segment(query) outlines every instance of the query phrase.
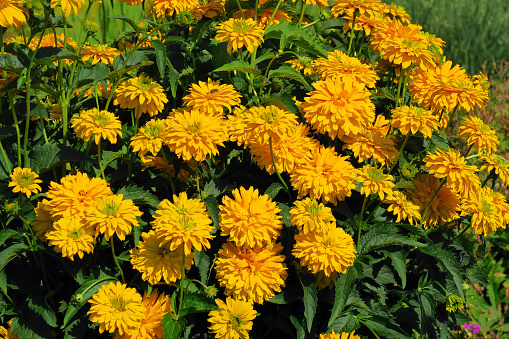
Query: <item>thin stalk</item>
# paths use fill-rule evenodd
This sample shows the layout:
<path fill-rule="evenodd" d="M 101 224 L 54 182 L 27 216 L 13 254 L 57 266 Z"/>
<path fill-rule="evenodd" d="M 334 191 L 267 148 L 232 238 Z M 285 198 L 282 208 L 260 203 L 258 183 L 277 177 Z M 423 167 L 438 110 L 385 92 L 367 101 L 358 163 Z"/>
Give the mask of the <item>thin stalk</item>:
<path fill-rule="evenodd" d="M 471 144 L 467 149 L 464 155 L 465 159 L 472 148 L 474 144 Z"/>
<path fill-rule="evenodd" d="M 173 195 L 177 194 L 176 193 L 175 189 L 175 185 L 173 181 L 173 177 L 170 170 L 169 164 L 164 148 L 161 148 L 161 152 L 165 163 L 168 174 L 168 177 Z M 175 177 L 177 177 L 177 173 L 175 173 Z"/>
<path fill-rule="evenodd" d="M 432 202 L 442 187 L 445 185 L 446 181 L 447 178 L 443 178 L 439 186 L 432 196 L 425 209 L 424 210 L 423 214 L 421 216 L 421 226 L 423 223 L 423 221 L 430 206 Z"/>
<path fill-rule="evenodd" d="M 268 23 L 266 27 L 269 28 L 272 23 L 273 19 L 275 16 L 282 2 L 282 0 L 278 0 L 278 2 L 274 10 Z"/>
<path fill-rule="evenodd" d="M 19 125 L 16 112 L 14 108 L 13 95 L 12 91 L 10 92 L 9 93 L 9 100 L 12 114 L 16 131 L 17 139 L 17 148 L 18 166 L 22 167 L 21 154 L 21 135 L 19 127 Z"/>
<path fill-rule="evenodd" d="M 412 69 L 412 66 L 410 66 L 407 71 L 405 75 L 404 81 L 403 83 L 403 87 L 401 95 L 401 102 L 403 105 L 405 101 L 406 87 L 409 75 Z M 403 73 L 403 70 L 402 71 Z"/>
<path fill-rule="evenodd" d="M 453 242 L 467 231 L 470 227 L 468 224 L 466 227 L 455 236 L 451 242 L 451 243 Z"/>
<path fill-rule="evenodd" d="M 360 319 L 358 319 L 359 322 L 370 330 L 377 339 L 381 339 L 380 338 L 376 332 L 370 327 Z"/>
<path fill-rule="evenodd" d="M 4 160 L 6 167 L 8 173 L 11 173 L 12 170 L 10 165 L 9 160 L 1 142 L 0 140 L 0 150 L 4 159 Z"/>
<path fill-rule="evenodd" d="M 305 0 L 301 0 L 301 7 L 299 21 L 299 26 L 303 25 L 302 24 L 304 14 L 305 10 Z"/>
<path fill-rule="evenodd" d="M 401 92 L 401 87 L 404 79 L 404 75 L 403 68 L 400 73 L 400 75 L 398 83 L 397 97 L 396 98 L 395 109 L 399 107 L 400 98 Z"/>
<path fill-rule="evenodd" d="M 281 176 L 277 168 L 275 161 L 272 142 L 272 137 L 269 137 L 269 144 L 271 156 L 272 163 L 274 167 L 275 172 L 277 175 L 289 197 L 289 201 L 292 201 L 291 193 L 286 183 Z"/>
<path fill-rule="evenodd" d="M 360 242 L 361 232 L 363 217 L 364 211 L 365 213 L 366 206 L 369 196 L 370 195 L 366 195 L 364 199 L 359 218 L 358 230 L 357 245 L 358 246 Z"/>
<path fill-rule="evenodd" d="M 245 16 L 239 0 L 236 0 L 237 5 L 240 11 L 242 17 L 245 21 Z"/>
<path fill-rule="evenodd" d="M 389 171 L 388 174 L 391 174 L 394 169 L 399 161 L 399 159 L 409 139 L 410 135 L 411 134 L 407 134 L 403 143 L 399 151 L 397 156 L 394 161 L 394 162 Z"/>
<path fill-rule="evenodd" d="M 350 32 L 350 38 L 349 45 L 347 53 L 347 54 L 349 57 L 352 49 L 353 40 L 355 33 L 354 35 L 355 28 L 354 30 L 355 24 L 355 23 L 357 15 L 357 9 L 353 14 L 352 26 Z"/>
<path fill-rule="evenodd" d="M 184 244 L 182 244 L 182 273 L 180 283 L 180 290 L 179 305 L 178 312 L 180 312 L 183 306 L 184 298 L 184 289 L 183 282 L 185 278 L 185 255 Z"/>
<path fill-rule="evenodd" d="M 100 140 L 97 146 L 98 152 L 98 161 L 101 173 L 103 179 L 106 180 L 105 173 L 104 175 L 104 170 L 102 165 L 101 156 L 101 143 Z"/>
<path fill-rule="evenodd" d="M 195 166 L 195 173 L 196 185 L 197 189 L 198 197 L 201 198 L 201 193 L 199 181 L 199 172 L 198 168 L 200 164 L 200 162 L 196 161 Z"/>
<path fill-rule="evenodd" d="M 121 267 L 118 261 L 115 253 L 114 246 L 113 235 L 112 237 L 111 235 L 110 240 L 111 249 L 114 261 L 117 267 L 120 272 L 122 280 L 122 281 L 125 285 L 125 278 Z"/>

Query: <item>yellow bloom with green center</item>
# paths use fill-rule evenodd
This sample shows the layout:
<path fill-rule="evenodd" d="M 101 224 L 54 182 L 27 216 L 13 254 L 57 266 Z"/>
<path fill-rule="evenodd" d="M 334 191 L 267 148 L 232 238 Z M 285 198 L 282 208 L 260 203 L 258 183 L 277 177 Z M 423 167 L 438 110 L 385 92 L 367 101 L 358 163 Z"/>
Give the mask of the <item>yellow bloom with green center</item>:
<path fill-rule="evenodd" d="M 152 119 L 147 122 L 138 132 L 135 136 L 131 138 L 130 146 L 133 147 L 133 152 L 138 152 L 138 156 L 143 157 L 149 152 L 153 155 L 156 156 L 162 147 L 163 139 L 166 133 L 166 120 L 156 119 Z"/>
<path fill-rule="evenodd" d="M 28 1 L 18 0 L 0 0 L 0 26 L 8 28 L 14 25 L 16 29 L 20 29 L 27 21 L 29 17 L 29 11 L 25 8 L 21 6 L 25 3 L 30 4 Z"/>
<path fill-rule="evenodd" d="M 196 109 L 208 114 L 223 117 L 225 107 L 230 113 L 233 105 L 234 106 L 240 105 L 240 100 L 241 96 L 239 92 L 236 91 L 233 85 L 227 84 L 222 84 L 218 81 L 213 81 L 209 78 L 207 82 L 199 81 L 198 84 L 190 84 L 187 95 L 183 97 L 183 101 L 186 106 Z"/>
<path fill-rule="evenodd" d="M 115 91 L 116 97 L 114 104 L 119 106 L 124 109 L 134 109 L 136 117 L 140 117 L 142 113 L 147 113 L 152 117 L 162 112 L 164 105 L 168 100 L 166 95 L 162 86 L 147 76 L 143 74 L 127 80 L 119 84 Z"/>
<path fill-rule="evenodd" d="M 95 240 L 93 228 L 86 224 L 81 215 L 73 215 L 67 214 L 61 218 L 54 222 L 52 230 L 45 234 L 50 246 L 55 246 L 55 251 L 62 254 L 63 257 L 67 257 L 73 261 L 76 254 L 82 259 L 85 253 L 92 253 L 94 248 Z"/>
<path fill-rule="evenodd" d="M 93 135 L 96 144 L 99 144 L 101 139 L 107 139 L 114 145 L 117 141 L 117 136 L 122 136 L 120 120 L 112 113 L 104 110 L 98 110 L 96 107 L 89 110 L 81 110 L 79 116 L 74 116 L 70 121 L 71 126 L 73 127 L 76 135 L 85 141 L 88 142 Z"/>
<path fill-rule="evenodd" d="M 87 302 L 91 304 L 90 310 L 87 313 L 91 322 L 95 323 L 99 323 L 99 332 L 102 333 L 106 331 L 110 333 L 115 333 L 121 336 L 128 335 L 138 327 L 144 316 L 145 309 L 142 304 L 142 296 L 133 288 L 128 288 L 126 284 L 123 284 L 117 281 L 102 285 L 96 294 Z"/>
<path fill-rule="evenodd" d="M 105 44 L 100 45 L 84 46 L 80 49 L 80 56 L 85 63 L 89 60 L 92 60 L 91 64 L 94 65 L 100 62 L 110 66 L 113 64 L 113 60 L 122 53 L 122 52 Z"/>
<path fill-rule="evenodd" d="M 480 118 L 472 116 L 466 117 L 468 118 L 463 118 L 464 120 L 460 127 L 460 137 L 468 137 L 467 141 L 468 145 L 474 145 L 478 152 L 480 153 L 486 150 L 488 154 L 496 153 L 497 148 L 500 144 L 499 138 L 496 136 L 495 131 L 488 125 L 483 122 Z"/>
<path fill-rule="evenodd" d="M 355 331 L 354 331 L 350 333 L 345 332 L 339 333 L 340 332 L 336 333 L 333 329 L 331 332 L 331 333 L 324 334 L 320 334 L 320 335 L 319 339 L 361 339 L 361 337 L 360 336 L 355 334 Z"/>
<path fill-rule="evenodd" d="M 34 210 L 36 214 L 36 218 L 30 222 L 30 224 L 37 237 L 42 241 L 47 241 L 46 233 L 54 229 L 53 224 L 56 219 L 52 217 L 50 210 L 49 201 L 45 199 L 39 202 L 38 202 L 37 206 Z"/>
<path fill-rule="evenodd" d="M 495 169 L 495 172 L 504 183 L 506 186 L 509 185 L 509 161 L 495 154 L 489 155 L 480 157 L 480 160 L 484 162 L 480 170 L 482 171 L 486 169 L 490 172 Z"/>
<path fill-rule="evenodd" d="M 253 303 L 248 301 L 236 300 L 230 297 L 226 297 L 226 303 L 219 299 L 215 300 L 219 310 L 210 311 L 208 320 L 211 325 L 209 328 L 211 332 L 215 334 L 215 338 L 220 339 L 249 339 L 249 332 L 252 328 L 253 324 L 252 320 L 256 317 L 257 311 L 253 309 Z"/>
<path fill-rule="evenodd" d="M 392 126 L 399 129 L 404 136 L 410 133 L 415 134 L 420 131 L 425 138 L 431 138 L 433 131 L 439 129 L 438 122 L 438 117 L 431 111 L 415 106 L 401 106 L 391 111 L 392 115 Z"/>
<path fill-rule="evenodd" d="M 415 204 L 411 201 L 407 199 L 406 195 L 402 192 L 398 191 L 394 191 L 392 195 L 387 197 L 383 202 L 387 204 L 390 204 L 387 211 L 391 212 L 397 217 L 396 221 L 397 223 L 403 220 L 408 220 L 412 224 L 419 222 L 421 219 L 421 215 L 419 206 Z"/>
<path fill-rule="evenodd" d="M 446 298 L 446 308 L 447 312 L 451 312 L 449 313 L 455 312 L 464 308 L 464 303 L 462 298 L 454 294 L 448 294 Z"/>
<path fill-rule="evenodd" d="M 328 207 L 314 199 L 308 197 L 302 200 L 298 200 L 294 202 L 294 207 L 290 209 L 290 214 L 291 224 L 297 227 L 301 234 L 306 234 L 311 232 L 322 233 L 328 229 L 330 223 L 335 223 L 336 221 L 333 215 L 330 207 Z"/>
<path fill-rule="evenodd" d="M 246 19 L 241 18 L 239 19 L 232 18 L 220 24 L 215 28 L 218 33 L 214 39 L 221 42 L 228 41 L 227 50 L 229 54 L 238 50 L 245 46 L 249 52 L 254 53 L 254 47 L 258 47 L 263 43 L 264 39 L 263 40 L 264 30 L 257 23 L 257 22 L 250 18 Z"/>
<path fill-rule="evenodd" d="M 358 171 L 358 175 L 356 181 L 362 183 L 360 193 L 368 197 L 372 193 L 377 193 L 382 201 L 383 199 L 384 201 L 385 195 L 390 195 L 393 193 L 394 183 L 391 181 L 395 179 L 392 175 L 388 174 L 384 174 L 382 169 L 374 167 L 370 165 L 366 165 Z"/>
<path fill-rule="evenodd" d="M 91 227 L 95 227 L 95 235 L 104 234 L 105 240 L 109 240 L 115 233 L 120 240 L 125 240 L 125 235 L 130 233 L 134 226 L 140 226 L 136 218 L 143 214 L 131 199 L 123 199 L 123 194 L 102 197 L 97 200 L 95 205 L 91 206 L 85 210 L 85 220 Z"/>
<path fill-rule="evenodd" d="M 15 193 L 19 192 L 26 195 L 29 199 L 31 197 L 32 193 L 36 194 L 41 191 L 40 183 L 42 183 L 42 180 L 38 179 L 38 174 L 34 172 L 29 168 L 17 167 L 13 169 L 13 173 L 10 174 L 11 182 L 9 182 L 8 187 L 13 187 L 12 191 Z"/>

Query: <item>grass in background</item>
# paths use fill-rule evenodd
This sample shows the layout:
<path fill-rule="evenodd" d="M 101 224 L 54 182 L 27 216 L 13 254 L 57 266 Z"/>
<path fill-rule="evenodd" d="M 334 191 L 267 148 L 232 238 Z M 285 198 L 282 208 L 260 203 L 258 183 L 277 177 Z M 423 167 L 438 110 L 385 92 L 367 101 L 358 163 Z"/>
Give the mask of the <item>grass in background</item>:
<path fill-rule="evenodd" d="M 413 23 L 422 25 L 425 31 L 435 34 L 446 42 L 445 54 L 448 59 L 465 67 L 470 75 L 478 73 L 485 61 L 489 68 L 493 60 L 509 60 L 509 0 L 463 0 L 459 1 L 443 0 L 383 0 L 387 3 L 394 3 L 405 8 L 407 12 L 411 17 Z"/>

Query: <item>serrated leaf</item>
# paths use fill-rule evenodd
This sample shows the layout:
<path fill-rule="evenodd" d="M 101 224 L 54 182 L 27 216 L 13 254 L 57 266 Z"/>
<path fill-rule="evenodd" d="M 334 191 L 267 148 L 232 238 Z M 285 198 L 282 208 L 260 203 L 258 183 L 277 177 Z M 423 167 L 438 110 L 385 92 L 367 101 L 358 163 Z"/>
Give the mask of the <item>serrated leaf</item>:
<path fill-rule="evenodd" d="M 155 50 L 156 60 L 156 64 L 159 71 L 160 77 L 160 78 L 164 78 L 164 75 L 166 67 L 166 48 L 164 44 L 159 40 L 152 40 L 151 43 Z"/>
<path fill-rule="evenodd" d="M 215 230 L 212 232 L 215 233 L 219 226 L 219 206 L 215 197 L 209 195 L 209 196 L 205 197 L 203 200 L 212 220 L 213 221 Z"/>
<path fill-rule="evenodd" d="M 291 79 L 299 82 L 305 86 L 308 90 L 312 90 L 313 89 L 308 83 L 301 73 L 293 68 L 289 66 L 282 66 L 277 69 L 269 71 L 267 78 L 267 79 L 274 78 L 280 78 Z"/>
<path fill-rule="evenodd" d="M 95 85 L 107 78 L 111 71 L 109 67 L 106 65 L 102 63 L 96 63 L 98 64 L 94 65 L 92 69 L 94 73 L 94 85 Z"/>
<path fill-rule="evenodd" d="M 8 295 L 7 290 L 7 278 L 6 273 L 3 269 L 1 272 L 0 270 L 0 288 L 2 291 L 4 295 Z"/>
<path fill-rule="evenodd" d="M 186 324 L 186 322 L 185 318 L 180 318 L 177 320 L 173 319 L 170 312 L 169 312 L 163 317 L 162 322 L 162 323 L 164 334 L 164 339 L 180 339 L 180 336 Z"/>
<path fill-rule="evenodd" d="M 255 75 L 260 75 L 262 71 L 250 65 L 248 62 L 244 61 L 237 60 L 230 63 L 224 65 L 214 70 L 213 72 L 226 71 L 240 71 L 246 73 L 251 73 Z"/>
<path fill-rule="evenodd" d="M 195 313 L 207 313 L 212 310 L 218 310 L 218 307 L 215 302 L 214 299 L 209 297 L 205 294 L 201 292 L 193 293 L 186 293 L 183 306 L 181 310 L 179 310 L 179 317 L 183 317 L 188 314 Z"/>
<path fill-rule="evenodd" d="M 282 220 L 286 228 L 287 227 L 291 227 L 290 209 L 286 204 L 278 202 L 277 204 L 281 211 L 279 214 L 282 216 Z"/>
<path fill-rule="evenodd" d="M 175 99 L 177 91 L 178 87 L 178 81 L 180 77 L 179 73 L 170 65 L 168 74 L 169 78 L 170 87 L 172 95 Z"/>
<path fill-rule="evenodd" d="M 265 53 L 259 57 L 254 60 L 253 65 L 255 65 L 265 60 L 273 58 L 277 56 L 276 53 L 272 52 L 267 52 Z"/>
<path fill-rule="evenodd" d="M 5 71 L 14 72 L 12 73 L 20 74 L 23 69 L 25 69 L 25 68 L 18 58 L 17 56 L 13 55 L 5 54 L 1 54 L 0 57 L 0 70 Z"/>
<path fill-rule="evenodd" d="M 44 297 L 44 290 L 40 289 L 31 289 L 30 294 L 28 297 L 28 305 L 30 309 L 34 311 L 41 316 L 48 325 L 52 327 L 57 327 L 57 318 L 54 312 L 46 301 Z M 31 295 L 35 294 L 35 296 Z"/>
<path fill-rule="evenodd" d="M 336 281 L 335 286 L 335 298 L 334 303 L 328 323 L 329 329 L 332 324 L 339 316 L 343 310 L 346 304 L 346 302 L 353 288 L 353 284 L 357 278 L 357 271 L 353 266 L 348 268 L 346 274 L 340 274 Z"/>
<path fill-rule="evenodd" d="M 17 243 L 11 245 L 0 252 L 0 271 L 2 271 L 8 263 L 20 254 L 26 252 L 29 248 L 26 244 L 22 243 Z"/>
<path fill-rule="evenodd" d="M 443 132 L 433 131 L 432 138 L 431 136 L 431 141 L 439 148 L 442 150 L 446 151 L 449 149 L 448 140 L 444 133 Z"/>
<path fill-rule="evenodd" d="M 366 324 L 371 329 L 375 331 L 380 337 L 385 338 L 412 339 L 407 334 L 402 331 L 400 327 L 389 321 L 387 318 L 375 315 L 361 321 L 362 324 Z"/>
<path fill-rule="evenodd" d="M 76 150 L 69 146 L 63 146 L 62 144 L 54 143 L 47 143 L 40 146 L 35 146 L 30 156 L 32 170 L 39 173 L 45 172 L 53 168 L 66 162 L 89 162 L 93 160 L 83 153 Z"/>
<path fill-rule="evenodd" d="M 116 194 L 123 194 L 124 199 L 131 199 L 136 205 L 143 204 L 148 205 L 152 207 L 157 208 L 160 202 L 158 198 L 153 194 L 147 191 L 141 187 L 133 185 L 125 186 L 120 189 Z"/>
<path fill-rule="evenodd" d="M 283 187 L 282 184 L 278 182 L 274 182 L 265 190 L 264 195 L 268 195 L 270 199 L 274 199 L 277 195 L 280 190 L 284 188 Z"/>
<path fill-rule="evenodd" d="M 283 35 L 286 37 L 287 42 L 291 43 L 311 53 L 321 57 L 327 57 L 327 51 L 322 46 L 318 39 L 307 30 L 303 29 L 300 25 L 287 21 L 283 21 L 276 25 L 272 25 L 266 29 L 264 37 L 267 39 L 275 38 L 280 40 Z"/>
<path fill-rule="evenodd" d="M 200 279 L 201 282 L 206 285 L 211 261 L 209 257 L 205 252 L 206 251 L 200 251 L 194 250 L 195 257 L 194 258 L 194 262 L 199 271 Z"/>
<path fill-rule="evenodd" d="M 290 318 L 290 320 L 293 325 L 296 329 L 297 335 L 297 339 L 305 339 L 306 333 L 303 326 L 295 316 L 291 315 Z"/>
<path fill-rule="evenodd" d="M 110 15 L 109 17 L 113 19 L 116 19 L 121 20 L 129 24 L 133 29 L 133 30 L 137 32 L 139 29 L 134 21 L 130 18 L 126 16 L 122 15 Z"/>
<path fill-rule="evenodd" d="M 422 248 L 425 245 L 419 242 L 413 240 L 405 236 L 395 233 L 389 233 L 377 230 L 375 231 L 370 231 L 362 236 L 358 245 L 358 249 L 359 254 L 365 254 L 371 251 L 379 248 L 386 247 L 392 245 L 404 245 L 418 247 Z"/>
<path fill-rule="evenodd" d="M 400 278 L 402 283 L 401 287 L 404 289 L 406 285 L 406 275 L 407 271 L 406 262 L 405 256 L 404 256 L 402 251 L 398 251 L 384 251 L 389 257 L 391 260 L 394 267 Z"/>
<path fill-rule="evenodd" d="M 18 231 L 11 229 L 6 229 L 1 231 L 0 232 L 0 246 L 1 246 L 9 239 L 16 236 L 22 236 Z"/>
<path fill-rule="evenodd" d="M 52 333 L 51 327 L 47 324 L 34 312 L 28 309 L 25 309 L 22 314 L 15 318 L 13 320 L 11 324 L 11 331 L 19 336 L 19 338 L 28 339 L 50 339 L 55 338 Z"/>
<path fill-rule="evenodd" d="M 333 330 L 337 333 L 347 332 L 348 333 L 352 332 L 358 329 L 359 327 L 359 322 L 357 318 L 353 315 L 351 314 L 347 314 L 347 315 L 340 317 L 336 318 L 333 322 L 329 324 L 327 329 L 327 333 L 329 333 Z"/>
<path fill-rule="evenodd" d="M 299 276 L 300 281 L 304 292 L 303 298 L 304 310 L 304 315 L 306 320 L 308 333 L 310 332 L 313 324 L 314 316 L 315 318 L 318 303 L 318 299 L 316 285 L 315 281 L 314 276 L 310 275 L 306 275 L 304 276 Z"/>

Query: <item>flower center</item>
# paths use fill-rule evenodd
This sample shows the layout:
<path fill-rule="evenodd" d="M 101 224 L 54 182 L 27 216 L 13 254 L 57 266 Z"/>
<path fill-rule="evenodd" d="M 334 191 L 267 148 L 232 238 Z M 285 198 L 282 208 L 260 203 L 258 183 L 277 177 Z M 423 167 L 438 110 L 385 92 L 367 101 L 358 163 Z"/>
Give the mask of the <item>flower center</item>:
<path fill-rule="evenodd" d="M 109 117 L 105 114 L 103 113 L 106 111 L 101 111 L 93 115 L 93 117 L 94 121 L 101 127 L 105 127 L 109 122 Z"/>
<path fill-rule="evenodd" d="M 242 320 L 240 316 L 238 315 L 233 315 L 230 320 L 230 325 L 231 325 L 235 328 L 237 328 L 241 326 L 242 324 Z"/>
<path fill-rule="evenodd" d="M 144 91 L 150 91 L 152 88 L 153 83 L 151 79 L 147 77 L 141 76 L 138 81 L 138 86 Z"/>
<path fill-rule="evenodd" d="M 251 28 L 251 26 L 247 24 L 247 22 L 241 19 L 239 20 L 234 22 L 233 27 L 233 31 L 240 34 L 244 34 L 248 32 Z"/>
<path fill-rule="evenodd" d="M 489 202 L 484 200 L 482 202 L 481 209 L 483 214 L 487 216 L 490 216 L 494 214 L 495 210 L 493 206 L 494 205 Z"/>
<path fill-rule="evenodd" d="M 78 239 L 80 234 L 79 230 L 74 230 L 76 231 L 73 231 L 69 234 L 71 238 L 75 239 L 74 240 Z"/>
<path fill-rule="evenodd" d="M 114 308 L 119 311 L 124 311 L 127 303 L 123 300 L 122 296 L 115 296 L 117 297 L 113 297 L 111 301 Z"/>
<path fill-rule="evenodd" d="M 115 215 L 118 211 L 120 206 L 115 203 L 116 202 L 110 201 L 108 202 L 106 202 L 102 210 L 106 215 L 111 216 Z"/>
<path fill-rule="evenodd" d="M 145 131 L 147 135 L 154 138 L 162 136 L 161 135 L 161 125 L 159 124 L 155 124 L 146 129 Z"/>
<path fill-rule="evenodd" d="M 191 229 L 194 228 L 195 224 L 193 220 L 189 216 L 185 215 L 180 218 L 179 219 L 179 223 L 182 229 L 185 230 Z"/>
<path fill-rule="evenodd" d="M 195 123 L 188 125 L 188 126 L 187 130 L 191 133 L 196 133 L 200 131 L 201 126 L 201 122 L 195 122 Z"/>
<path fill-rule="evenodd" d="M 380 169 L 374 168 L 369 168 L 367 171 L 369 176 L 372 181 L 379 182 L 383 180 L 384 178 L 383 170 L 382 172 Z"/>
<path fill-rule="evenodd" d="M 31 177 L 26 175 L 22 175 L 19 179 L 19 182 L 20 186 L 25 187 L 30 186 L 28 185 L 32 184 L 32 179 Z"/>
<path fill-rule="evenodd" d="M 306 210 L 310 215 L 315 216 L 320 211 L 320 207 L 318 203 L 319 202 L 313 201 L 311 203 L 306 206 Z"/>

